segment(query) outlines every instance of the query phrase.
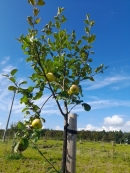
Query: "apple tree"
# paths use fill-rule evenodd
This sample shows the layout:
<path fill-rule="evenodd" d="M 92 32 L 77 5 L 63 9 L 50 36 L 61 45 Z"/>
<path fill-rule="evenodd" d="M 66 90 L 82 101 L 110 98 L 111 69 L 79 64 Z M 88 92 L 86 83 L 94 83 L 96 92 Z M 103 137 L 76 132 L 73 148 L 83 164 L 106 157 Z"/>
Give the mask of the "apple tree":
<path fill-rule="evenodd" d="M 76 105 L 82 105 L 85 111 L 89 111 L 91 108 L 89 104 L 83 101 L 83 92 L 81 82 L 87 80 L 94 82 L 94 75 L 103 72 L 106 67 L 102 64 L 96 68 L 92 70 L 91 64 L 93 60 L 90 56 L 94 54 L 92 50 L 92 44 L 95 40 L 96 36 L 93 34 L 91 34 L 91 29 L 95 23 L 94 21 L 90 19 L 90 15 L 88 14 L 86 15 L 85 24 L 85 34 L 79 39 L 76 38 L 76 33 L 74 29 L 71 33 L 68 33 L 66 29 L 63 28 L 63 25 L 67 20 L 63 13 L 65 9 L 58 7 L 58 11 L 56 15 L 53 20 L 48 22 L 41 31 L 37 30 L 37 25 L 41 22 L 41 18 L 38 17 L 40 10 L 40 6 L 44 6 L 45 4 L 44 0 L 28 0 L 28 3 L 32 6 L 33 10 L 33 16 L 28 16 L 27 19 L 29 26 L 27 35 L 21 35 L 18 41 L 22 44 L 22 48 L 23 52 L 27 55 L 26 62 L 30 64 L 33 70 L 33 72 L 29 78 L 32 82 L 32 84 L 26 88 L 22 88 L 21 85 L 27 83 L 27 81 L 24 81 L 18 84 L 16 81 L 15 76 L 17 69 L 12 70 L 10 75 L 6 76 L 13 82 L 14 86 L 9 86 L 9 90 L 21 95 L 20 104 L 24 104 L 25 108 L 21 111 L 28 117 L 28 121 L 20 122 L 17 124 L 18 130 L 17 134 L 20 140 L 14 148 L 15 150 L 19 150 L 20 147 L 19 142 L 21 145 L 21 150 L 24 151 L 28 146 L 28 142 L 34 140 L 36 141 L 39 137 L 39 135 L 41 128 L 41 121 L 45 122 L 44 115 L 41 115 L 41 110 L 44 109 L 44 106 L 51 97 L 54 99 L 60 112 L 64 119 L 64 138 L 63 145 L 62 168 L 62 172 L 65 172 L 66 162 L 67 137 L 68 115 Z M 40 108 L 36 103 L 34 102 L 44 96 L 44 90 L 47 88 L 50 95 Z M 36 124 L 33 122 L 37 119 Z M 64 109 L 61 108 L 64 104 Z"/>

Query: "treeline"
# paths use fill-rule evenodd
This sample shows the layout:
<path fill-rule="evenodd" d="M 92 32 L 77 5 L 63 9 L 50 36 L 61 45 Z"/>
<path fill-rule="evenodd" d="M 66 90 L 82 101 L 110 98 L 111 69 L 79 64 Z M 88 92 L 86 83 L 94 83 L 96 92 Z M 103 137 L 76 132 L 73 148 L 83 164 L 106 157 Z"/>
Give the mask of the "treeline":
<path fill-rule="evenodd" d="M 122 132 L 121 130 L 119 131 L 112 131 L 106 132 L 105 130 L 101 131 L 89 131 L 81 130 L 83 131 L 78 131 L 77 134 L 77 140 L 86 141 L 99 141 L 108 142 L 115 141 L 117 143 L 129 143 L 130 145 L 130 132 Z M 41 138 L 47 139 L 62 140 L 63 140 L 63 131 L 58 130 L 44 129 L 43 129 L 41 133 Z M 12 129 L 8 129 L 6 133 L 6 138 L 8 139 L 12 139 L 14 135 L 14 130 Z M 0 130 L 0 138 L 2 139 L 4 132 L 4 130 Z"/>

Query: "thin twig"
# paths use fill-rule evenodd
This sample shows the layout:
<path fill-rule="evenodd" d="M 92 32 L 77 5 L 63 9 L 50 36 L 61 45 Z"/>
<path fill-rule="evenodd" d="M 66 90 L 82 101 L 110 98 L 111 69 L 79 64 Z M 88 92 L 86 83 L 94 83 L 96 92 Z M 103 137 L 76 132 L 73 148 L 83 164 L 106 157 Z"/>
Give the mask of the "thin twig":
<path fill-rule="evenodd" d="M 79 104 L 76 104 L 72 107 L 71 108 L 68 113 L 69 114 L 73 108 L 77 106 Z"/>
<path fill-rule="evenodd" d="M 43 104 L 40 109 L 40 111 L 41 111 L 43 107 L 46 103 L 53 95 L 54 94 L 50 95 L 47 99 Z"/>

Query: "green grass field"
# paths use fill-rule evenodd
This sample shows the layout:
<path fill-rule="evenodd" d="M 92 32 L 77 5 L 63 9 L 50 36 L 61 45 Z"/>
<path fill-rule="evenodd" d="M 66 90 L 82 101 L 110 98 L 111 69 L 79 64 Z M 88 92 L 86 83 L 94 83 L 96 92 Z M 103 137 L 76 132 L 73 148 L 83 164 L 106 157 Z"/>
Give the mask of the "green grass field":
<path fill-rule="evenodd" d="M 77 142 L 77 148 L 76 169 L 76 173 L 130 173 L 130 145 L 123 145 L 125 144 L 113 146 L 109 143 L 86 142 Z M 25 151 L 23 152 L 23 156 L 17 155 L 11 155 L 10 150 L 11 152 L 11 142 L 8 142 L 4 143 L 0 142 L 0 173 L 47 173 L 45 172 L 51 173 L 52 169 L 50 171 L 46 170 L 49 169 L 50 165 L 45 161 L 35 148 L 35 147 L 30 144 L 29 148 Z M 54 161 L 54 167 L 55 165 L 56 169 L 60 169 L 61 165 L 62 145 L 62 141 L 46 140 L 41 140 L 37 142 L 37 144 L 40 150 L 44 155 L 46 157 L 53 163 Z"/>

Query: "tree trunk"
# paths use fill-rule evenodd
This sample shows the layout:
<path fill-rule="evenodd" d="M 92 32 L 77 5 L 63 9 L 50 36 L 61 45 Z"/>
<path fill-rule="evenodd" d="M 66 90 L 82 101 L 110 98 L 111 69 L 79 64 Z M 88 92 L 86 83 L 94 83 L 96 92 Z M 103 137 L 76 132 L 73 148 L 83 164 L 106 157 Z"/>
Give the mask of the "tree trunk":
<path fill-rule="evenodd" d="M 67 114 L 64 118 L 64 134 L 63 147 L 62 161 L 62 172 L 65 173 L 66 173 L 66 160 L 67 146 L 67 132 L 68 120 L 68 116 Z"/>

